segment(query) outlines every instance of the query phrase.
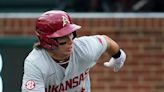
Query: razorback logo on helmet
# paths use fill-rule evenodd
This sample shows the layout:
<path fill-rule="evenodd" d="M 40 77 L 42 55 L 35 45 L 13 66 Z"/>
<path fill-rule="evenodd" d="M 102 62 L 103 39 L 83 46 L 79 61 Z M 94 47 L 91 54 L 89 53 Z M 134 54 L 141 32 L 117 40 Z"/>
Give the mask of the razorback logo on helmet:
<path fill-rule="evenodd" d="M 70 24 L 70 23 L 69 19 L 65 16 L 62 16 L 63 26 L 63 28 L 66 24 Z"/>

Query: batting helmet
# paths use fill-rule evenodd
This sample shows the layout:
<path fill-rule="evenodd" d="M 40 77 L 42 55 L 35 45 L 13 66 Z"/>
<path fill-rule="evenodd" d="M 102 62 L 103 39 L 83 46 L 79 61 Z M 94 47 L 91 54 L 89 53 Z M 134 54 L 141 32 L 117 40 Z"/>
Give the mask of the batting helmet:
<path fill-rule="evenodd" d="M 40 45 L 42 47 L 48 49 L 52 49 L 57 46 L 58 46 L 58 43 L 54 40 L 50 39 L 52 38 L 54 38 L 61 37 L 67 35 L 71 33 L 75 33 L 76 30 L 81 28 L 81 26 L 77 25 L 72 23 L 72 21 L 70 17 L 66 12 L 58 10 L 50 10 L 52 11 L 48 11 L 44 13 L 37 19 L 36 24 L 36 34 L 39 39 Z"/>

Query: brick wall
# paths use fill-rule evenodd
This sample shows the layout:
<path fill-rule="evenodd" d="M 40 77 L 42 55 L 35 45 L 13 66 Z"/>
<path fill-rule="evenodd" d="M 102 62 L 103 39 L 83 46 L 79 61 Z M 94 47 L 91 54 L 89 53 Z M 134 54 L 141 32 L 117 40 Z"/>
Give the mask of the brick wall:
<path fill-rule="evenodd" d="M 109 18 L 105 19 L 101 18 L 99 19 L 74 19 L 74 22 L 82 26 L 82 29 L 79 30 L 78 33 L 80 36 L 84 35 L 105 34 L 109 36 L 119 44 L 121 48 L 123 48 L 127 54 L 127 58 L 125 66 L 123 67 L 121 71 L 116 73 L 114 72 L 110 69 L 108 69 L 103 66 L 103 62 L 109 59 L 109 55 L 108 57 L 107 54 L 104 54 L 99 61 L 97 65 L 92 68 L 90 73 L 91 79 L 91 84 L 92 92 L 164 92 L 164 18 L 159 19 L 137 18 L 122 18 L 118 19 L 114 18 L 114 19 Z M 35 19 L 0 19 L 0 36 L 13 35 L 33 35 L 34 31 L 34 29 Z"/>

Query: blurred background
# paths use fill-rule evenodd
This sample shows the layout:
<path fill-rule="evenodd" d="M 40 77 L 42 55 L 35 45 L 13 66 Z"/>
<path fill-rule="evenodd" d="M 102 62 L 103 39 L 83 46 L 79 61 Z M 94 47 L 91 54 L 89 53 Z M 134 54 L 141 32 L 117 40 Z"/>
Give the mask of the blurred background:
<path fill-rule="evenodd" d="M 109 36 L 119 44 L 122 49 L 124 49 L 127 54 L 127 59 L 125 65 L 120 72 L 115 73 L 110 69 L 108 69 L 103 66 L 103 62 L 107 61 L 110 57 L 105 53 L 99 60 L 98 64 L 92 68 L 90 72 L 91 80 L 91 88 L 92 92 L 164 92 L 164 0 L 45 0 L 4 0 L 0 0 L 0 52 L 2 56 L 2 70 L 0 74 L 2 78 L 3 82 L 3 92 L 21 92 L 21 87 L 23 71 L 23 67 L 24 59 L 32 49 L 33 43 L 37 40 L 34 35 L 35 25 L 35 21 L 38 16 L 42 13 L 48 10 L 57 9 L 63 10 L 68 12 L 71 16 L 73 18 L 73 22 L 78 24 L 83 27 L 78 31 L 78 36 L 88 35 L 105 34 Z"/>
<path fill-rule="evenodd" d="M 0 0 L 0 11 L 3 12 L 42 12 L 51 9 L 57 9 L 64 10 L 68 12 L 163 12 L 164 8 L 163 3 L 164 5 L 164 1 L 162 0 L 45 0 L 14 0 L 8 1 L 4 0 Z"/>

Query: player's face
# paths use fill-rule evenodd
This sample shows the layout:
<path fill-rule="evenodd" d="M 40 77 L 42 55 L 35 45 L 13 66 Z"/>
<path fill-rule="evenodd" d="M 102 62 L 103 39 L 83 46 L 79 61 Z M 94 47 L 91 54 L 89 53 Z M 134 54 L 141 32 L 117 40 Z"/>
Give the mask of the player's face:
<path fill-rule="evenodd" d="M 73 38 L 73 34 L 72 33 L 68 35 L 65 35 L 67 36 L 57 38 L 57 41 L 59 45 L 58 47 L 59 51 L 65 55 L 70 55 L 72 52 L 72 48 Z"/>

